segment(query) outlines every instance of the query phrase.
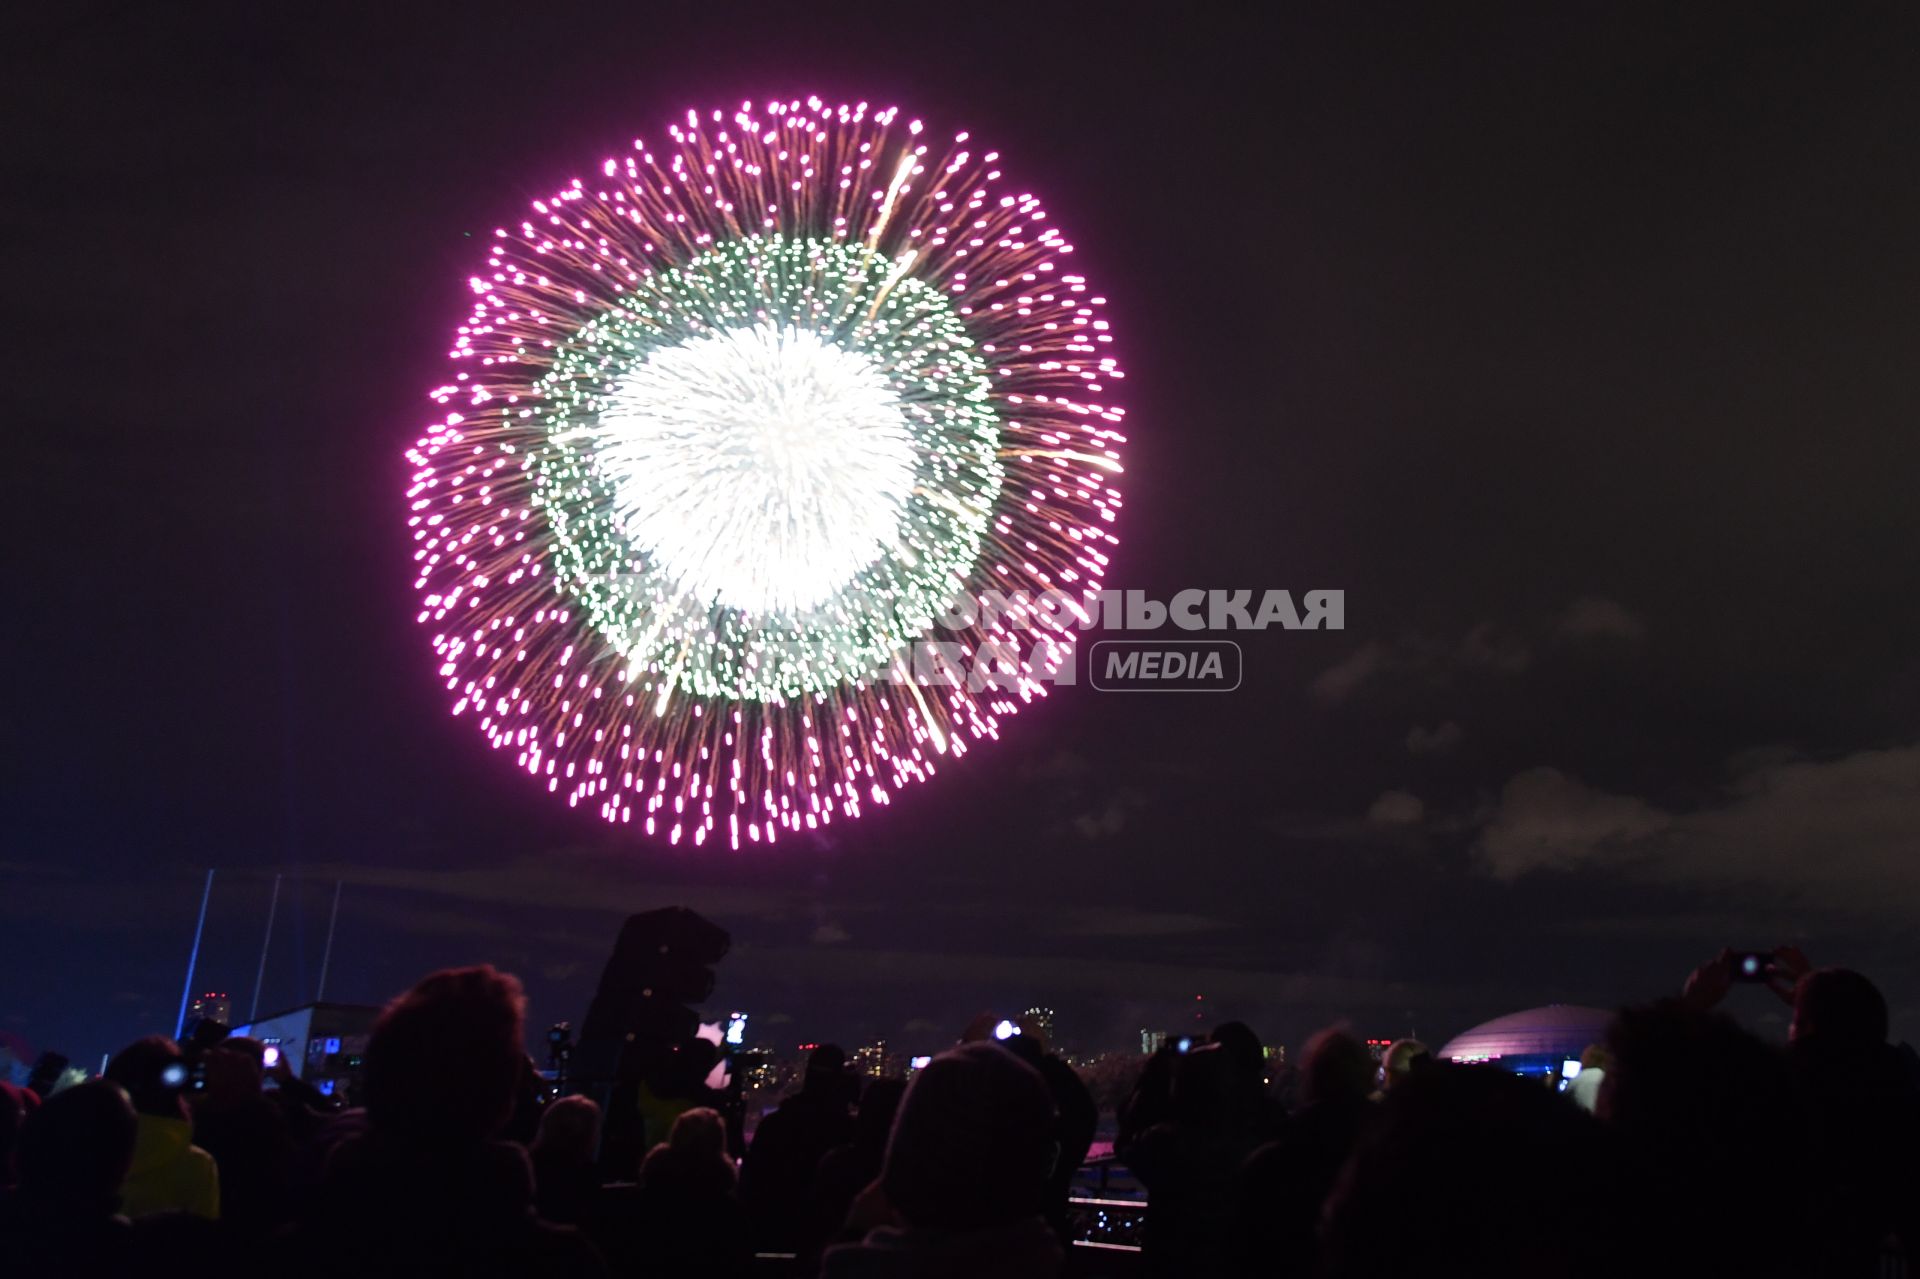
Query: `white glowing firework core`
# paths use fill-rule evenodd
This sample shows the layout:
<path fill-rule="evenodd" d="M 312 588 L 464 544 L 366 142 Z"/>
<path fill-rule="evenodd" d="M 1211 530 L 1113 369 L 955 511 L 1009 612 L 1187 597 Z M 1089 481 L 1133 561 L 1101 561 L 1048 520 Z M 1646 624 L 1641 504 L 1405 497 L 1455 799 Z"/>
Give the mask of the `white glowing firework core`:
<path fill-rule="evenodd" d="M 898 542 L 902 515 L 915 486 L 915 447 L 897 394 L 876 362 L 804 330 L 764 324 L 707 334 L 658 351 L 618 382 L 593 427 L 596 467 L 613 482 L 616 517 L 627 540 L 682 589 L 702 600 L 760 615 L 798 612 L 820 605 Z"/>

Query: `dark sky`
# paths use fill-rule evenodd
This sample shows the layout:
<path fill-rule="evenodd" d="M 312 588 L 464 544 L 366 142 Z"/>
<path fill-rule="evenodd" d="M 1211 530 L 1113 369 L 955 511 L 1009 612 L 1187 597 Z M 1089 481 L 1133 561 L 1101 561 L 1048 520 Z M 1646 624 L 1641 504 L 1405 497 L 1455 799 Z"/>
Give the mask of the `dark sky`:
<path fill-rule="evenodd" d="M 682 901 L 734 930 L 714 1005 L 751 1009 L 771 1041 L 883 1034 L 925 1052 L 979 1009 L 1055 1004 L 1068 1038 L 1089 1049 L 1191 1015 L 1192 995 L 1286 1043 L 1339 1014 L 1365 1032 L 1448 1035 L 1488 1016 L 1552 1000 L 1607 1005 L 1661 994 L 1716 948 L 1793 942 L 1881 981 L 1903 1033 L 1920 1035 L 1920 646 L 1920 162 L 1920 19 L 1899 5 L 1123 6 L 319 5 L 64 4 L 4 20 L 0 112 L 8 691 L 0 706 L 0 1030 L 86 1059 L 172 1020 L 204 867 L 220 867 L 200 982 L 250 1000 L 271 874 L 288 873 L 262 1011 L 311 997 L 333 879 L 348 881 L 327 994 L 376 1002 L 436 964 L 490 960 L 523 974 L 536 1022 L 579 1017 L 621 916 Z M 1348 630 L 1247 635 L 1245 684 L 1231 695 L 1126 696 L 1067 689 L 927 785 L 816 842 L 699 856 L 617 837 L 534 788 L 447 710 L 413 614 L 402 486 L 481 235 L 686 107 L 808 93 L 902 105 L 938 130 L 973 129 L 1050 208 L 1112 304 L 1134 441 L 1114 584 L 1166 596 L 1186 586 L 1346 590 Z M 1735 1011 L 1777 1033 L 1781 1009 L 1747 990 Z"/>

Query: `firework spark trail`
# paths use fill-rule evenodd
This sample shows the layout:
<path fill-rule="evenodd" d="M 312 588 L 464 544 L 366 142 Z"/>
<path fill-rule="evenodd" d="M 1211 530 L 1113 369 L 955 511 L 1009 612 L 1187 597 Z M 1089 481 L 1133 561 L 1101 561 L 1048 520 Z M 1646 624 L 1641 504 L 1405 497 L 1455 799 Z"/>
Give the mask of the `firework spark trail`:
<path fill-rule="evenodd" d="M 1102 298 L 1067 265 L 1072 249 L 1032 195 L 1002 190 L 999 158 L 958 135 L 938 158 L 900 112 L 807 99 L 684 116 L 658 151 L 641 142 L 496 232 L 469 319 L 454 338 L 452 379 L 432 392 L 446 413 L 409 452 L 417 587 L 453 707 L 567 802 L 671 838 L 763 841 L 857 815 L 997 729 L 1072 652 L 1072 619 L 1018 608 L 935 634 L 932 620 L 957 593 L 1060 591 L 1090 601 L 1116 542 L 1121 411 Z M 969 657 L 1011 651 L 1019 665 L 1014 689 L 931 683 L 912 666 L 911 644 L 930 637 L 958 643 Z M 708 375 L 697 393 L 674 391 L 675 369 Z M 790 537 L 751 536 L 758 521 Z M 796 553 L 818 572 L 801 583 Z M 898 468 L 911 445 L 910 488 Z"/>

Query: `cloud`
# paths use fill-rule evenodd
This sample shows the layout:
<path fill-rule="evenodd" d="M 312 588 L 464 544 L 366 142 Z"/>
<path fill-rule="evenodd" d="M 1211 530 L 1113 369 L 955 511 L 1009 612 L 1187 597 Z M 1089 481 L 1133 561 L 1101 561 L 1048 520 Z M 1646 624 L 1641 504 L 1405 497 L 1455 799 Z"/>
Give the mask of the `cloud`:
<path fill-rule="evenodd" d="M 1511 629 L 1492 622 L 1482 622 L 1470 629 L 1453 655 L 1454 660 L 1465 668 L 1512 674 L 1524 672 L 1532 663 L 1532 647 L 1526 639 Z"/>
<path fill-rule="evenodd" d="M 1458 723 L 1449 720 L 1431 729 L 1416 724 L 1408 731 L 1405 741 L 1407 751 L 1416 755 L 1445 753 L 1457 746 L 1465 735 Z"/>
<path fill-rule="evenodd" d="M 796 910 L 793 895 L 773 885 L 686 882 L 650 872 L 648 864 L 639 859 L 586 850 L 562 848 L 497 864 L 451 868 L 432 868 L 341 863 L 312 866 L 306 872 L 318 880 L 344 879 L 348 904 L 354 902 L 356 886 L 404 890 L 478 903 L 592 912 L 620 916 L 699 898 L 702 913 L 713 919 L 783 921 Z"/>
<path fill-rule="evenodd" d="M 1496 878 L 1511 879 L 1536 869 L 1605 866 L 1648 879 L 1719 886 L 1757 886 L 1791 894 L 1797 900 L 1848 910 L 1911 913 L 1920 895 L 1920 746 L 1860 751 L 1824 762 L 1783 757 L 1779 751 L 1743 752 L 1735 779 L 1715 801 L 1688 812 L 1670 812 L 1639 798 L 1603 792 L 1547 767 L 1513 777 L 1475 846 L 1476 857 Z"/>
<path fill-rule="evenodd" d="M 1768 769 L 1805 760 L 1805 754 L 1783 743 L 1749 748 L 1736 752 L 1726 760 L 1725 769 L 1727 776 L 1737 781 L 1754 775 Z"/>
<path fill-rule="evenodd" d="M 1074 833 L 1084 840 L 1095 841 L 1116 837 L 1126 829 L 1131 813 L 1146 806 L 1146 797 L 1142 792 L 1130 789 L 1120 789 L 1102 799 L 1095 798 L 1090 809 L 1071 818 L 1069 824 Z"/>
<path fill-rule="evenodd" d="M 1080 814 L 1072 819 L 1073 828 L 1083 839 L 1092 840 L 1110 838 L 1121 833 L 1125 827 L 1127 814 L 1124 806 L 1118 803 L 1110 803 L 1102 811 Z"/>
<path fill-rule="evenodd" d="M 1587 644 L 1638 644 L 1646 637 L 1647 623 L 1615 600 L 1598 596 L 1581 596 L 1553 617 L 1536 616 L 1515 622 L 1486 619 L 1475 623 L 1458 638 L 1426 632 L 1404 632 L 1390 641 L 1372 640 L 1317 676 L 1309 683 L 1309 694 L 1321 703 L 1336 704 L 1347 701 L 1364 687 L 1390 676 L 1414 676 L 1430 684 L 1444 684 L 1460 675 L 1518 676 L 1533 668 L 1537 651 L 1548 639 Z"/>
<path fill-rule="evenodd" d="M 1480 861 L 1498 879 L 1509 880 L 1536 869 L 1568 868 L 1598 859 L 1615 849 L 1665 830 L 1673 819 L 1640 799 L 1601 792 L 1553 768 L 1539 767 L 1517 775 L 1507 783 L 1492 817 L 1474 849 Z"/>
<path fill-rule="evenodd" d="M 1574 600 L 1555 622 L 1554 633 L 1559 638 L 1578 641 L 1609 641 L 1636 644 L 1646 639 L 1647 625 L 1642 619 L 1614 600 L 1597 596 L 1584 596 Z"/>
<path fill-rule="evenodd" d="M 1308 686 L 1310 696 L 1325 704 L 1339 704 L 1352 698 L 1361 688 L 1390 676 L 1417 676 L 1430 683 L 1444 683 L 1459 673 L 1474 672 L 1514 675 L 1529 669 L 1533 658 L 1532 644 L 1523 633 L 1490 620 L 1477 623 L 1458 639 L 1415 632 L 1404 633 L 1391 642 L 1371 641 L 1314 678 Z"/>
<path fill-rule="evenodd" d="M 1338 703 L 1346 700 L 1363 685 L 1387 667 L 1391 653 L 1386 645 L 1377 641 L 1372 641 L 1316 677 L 1309 686 L 1309 694 L 1321 702 Z"/>
<path fill-rule="evenodd" d="M 1854 906 L 1870 899 L 1881 905 L 1910 912 L 1920 896 L 1920 746 L 1857 752 L 1831 761 L 1788 760 L 1752 767 L 1735 781 L 1726 805 L 1685 818 L 1677 859 L 1682 866 L 1715 867 L 1728 874 L 1800 888 Z"/>
<path fill-rule="evenodd" d="M 1377 825 L 1406 826 L 1418 824 L 1425 815 L 1425 803 L 1416 796 L 1404 790 L 1390 790 L 1383 793 L 1372 802 L 1367 814 L 1367 822 Z"/>
<path fill-rule="evenodd" d="M 1224 929 L 1233 926 L 1226 921 L 1198 914 L 1141 910 L 1128 906 L 1107 907 L 1084 906 L 1063 908 L 1052 912 L 1038 924 L 1040 928 L 1057 936 L 1088 938 L 1132 938 L 1182 935 Z"/>

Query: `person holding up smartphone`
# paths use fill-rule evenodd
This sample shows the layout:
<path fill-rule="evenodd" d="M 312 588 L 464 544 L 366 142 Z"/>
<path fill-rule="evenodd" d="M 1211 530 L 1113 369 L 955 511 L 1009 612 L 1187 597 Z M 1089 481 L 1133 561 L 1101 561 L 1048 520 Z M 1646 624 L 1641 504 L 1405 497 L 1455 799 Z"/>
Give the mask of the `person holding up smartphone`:
<path fill-rule="evenodd" d="M 1799 981 L 1811 972 L 1811 966 L 1805 955 L 1795 946 L 1782 945 L 1771 951 L 1737 951 L 1727 947 L 1694 970 L 1684 984 L 1681 999 L 1688 1006 L 1703 1011 L 1718 1007 L 1735 983 L 1763 984 L 1789 1006 L 1794 1005 Z"/>

